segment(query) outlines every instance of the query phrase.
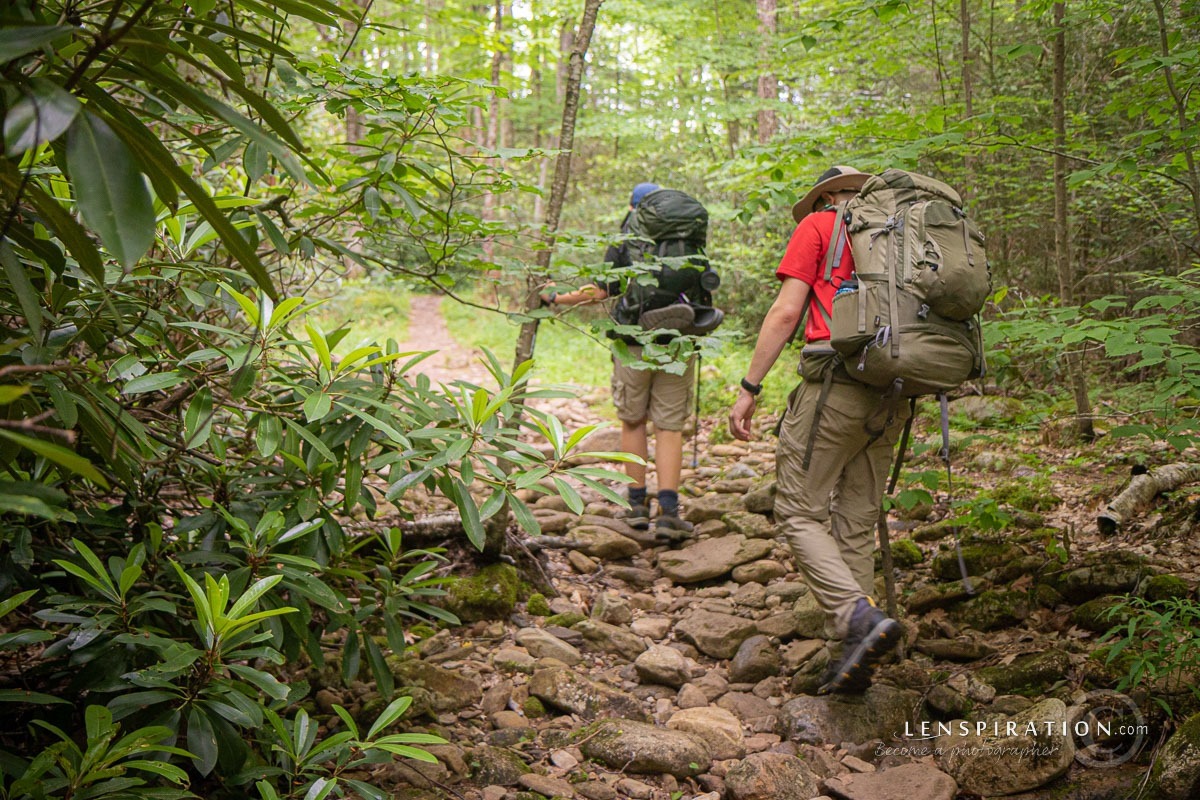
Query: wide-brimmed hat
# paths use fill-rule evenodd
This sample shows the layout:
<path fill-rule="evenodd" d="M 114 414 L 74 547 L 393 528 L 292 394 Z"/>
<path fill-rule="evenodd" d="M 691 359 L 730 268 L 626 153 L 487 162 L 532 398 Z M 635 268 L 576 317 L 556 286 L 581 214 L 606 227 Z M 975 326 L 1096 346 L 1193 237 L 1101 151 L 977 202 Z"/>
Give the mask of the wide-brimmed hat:
<path fill-rule="evenodd" d="M 871 175 L 847 166 L 834 166 L 824 172 L 818 179 L 816 184 L 792 207 L 792 215 L 797 223 L 814 210 L 814 206 L 824 192 L 836 192 L 849 189 L 859 190 Z"/>

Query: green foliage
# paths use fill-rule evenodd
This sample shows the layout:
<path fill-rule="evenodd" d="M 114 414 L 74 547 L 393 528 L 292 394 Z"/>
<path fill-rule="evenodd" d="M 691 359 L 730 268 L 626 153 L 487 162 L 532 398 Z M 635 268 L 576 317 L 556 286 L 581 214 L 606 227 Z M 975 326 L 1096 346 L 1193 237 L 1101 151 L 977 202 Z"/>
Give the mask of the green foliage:
<path fill-rule="evenodd" d="M 1200 668 L 1200 605 L 1191 599 L 1180 597 L 1154 601 L 1136 597 L 1127 597 L 1107 611 L 1108 619 L 1117 620 L 1128 617 L 1127 621 L 1114 627 L 1101 640 L 1105 645 L 1100 652 L 1105 658 L 1105 664 L 1118 664 L 1126 671 L 1117 688 L 1119 692 L 1147 684 L 1157 693 L 1185 689 L 1200 699 L 1200 687 L 1195 678 Z M 1156 700 L 1170 716 L 1172 708 L 1158 695 Z"/>
<path fill-rule="evenodd" d="M 394 701 L 365 735 L 345 713 L 336 721 L 309 719 L 307 669 L 333 684 L 372 680 L 385 701 L 398 690 L 385 657 L 408 648 L 414 621 L 458 622 L 438 604 L 448 582 L 441 550 L 410 550 L 396 527 L 359 532 L 346 519 L 374 520 L 381 506 L 405 519 L 440 496 L 460 512 L 471 544 L 482 544 L 485 524 L 507 506 L 530 533 L 537 520 L 514 494 L 528 484 L 568 487 L 564 475 L 596 483 L 597 468 L 567 467 L 584 436 L 541 414 L 516 421 L 516 400 L 544 393 L 529 386 L 529 363 L 510 373 L 489 357 L 487 385 L 436 386 L 411 372 L 428 353 L 406 353 L 378 330 L 361 340 L 336 315 L 327 330 L 306 289 L 334 270 L 382 264 L 431 282 L 477 262 L 471 247 L 486 232 L 471 201 L 485 180 L 501 189 L 502 169 L 468 157 L 455 133 L 467 121 L 480 89 L 467 80 L 409 75 L 383 78 L 326 53 L 305 61 L 295 41 L 358 19 L 360 8 L 313 0 L 271 7 L 247 0 L 225 5 L 105 0 L 85 7 L 20 0 L 0 10 L 0 92 L 4 114 L 0 307 L 0 504 L 0 651 L 31 666 L 0 681 L 6 724 L 0 735 L 0 779 L 5 797 L 183 797 L 189 781 L 210 797 L 387 796 L 361 780 L 361 767 L 395 757 L 431 760 L 421 747 L 440 738 L 388 731 L 409 707 Z M 329 112 L 355 118 L 363 131 L 355 144 L 329 143 Z"/>
<path fill-rule="evenodd" d="M 1136 279 L 1137 292 L 1133 296 L 1104 297 L 1078 307 L 1030 303 L 1008 312 L 1003 319 L 989 326 L 991 335 L 1025 357 L 1022 362 L 1054 367 L 1062 353 L 1077 349 L 1089 352 L 1104 372 L 1142 384 L 1144 396 L 1138 396 L 1141 420 L 1114 427 L 1109 433 L 1118 437 L 1142 436 L 1165 441 L 1180 451 L 1199 439 L 1200 425 L 1194 415 L 1200 395 L 1200 353 L 1190 332 L 1200 304 L 1200 270 L 1192 269 L 1175 276 L 1149 276 Z M 1042 379 L 1055 379 L 1052 372 Z"/>
<path fill-rule="evenodd" d="M 167 754 L 189 756 L 187 751 L 167 744 L 175 735 L 168 727 L 156 726 L 140 728 L 118 739 L 121 725 L 114 723 L 112 713 L 102 706 L 90 705 L 85 712 L 85 740 L 82 748 L 69 734 L 42 720 L 34 722 L 58 739 L 27 763 L 21 761 L 10 784 L 0 772 L 0 789 L 5 797 L 72 798 L 76 797 L 183 798 L 196 796 L 181 788 L 150 788 L 146 779 L 156 776 L 175 786 L 186 787 L 189 779 L 185 771 L 160 759 Z"/>

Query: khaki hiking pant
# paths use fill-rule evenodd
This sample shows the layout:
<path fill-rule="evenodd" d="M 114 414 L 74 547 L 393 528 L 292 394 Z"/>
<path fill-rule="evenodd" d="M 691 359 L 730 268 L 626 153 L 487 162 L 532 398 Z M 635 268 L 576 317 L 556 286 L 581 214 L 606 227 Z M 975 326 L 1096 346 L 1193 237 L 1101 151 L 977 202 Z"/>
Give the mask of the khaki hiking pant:
<path fill-rule="evenodd" d="M 874 439 L 866 428 L 869 421 L 877 430 L 885 426 L 887 412 L 882 391 L 854 382 L 832 382 L 816 433 L 809 470 L 802 467 L 822 384 L 819 376 L 802 383 L 790 398 L 780 432 L 776 463 L 778 489 L 775 506 L 776 520 L 816 600 L 827 613 L 827 628 L 832 626 L 836 638 L 844 638 L 851 614 L 859 598 L 873 594 L 875 527 L 895 444 L 910 413 L 907 399 L 895 403 L 895 419 Z"/>

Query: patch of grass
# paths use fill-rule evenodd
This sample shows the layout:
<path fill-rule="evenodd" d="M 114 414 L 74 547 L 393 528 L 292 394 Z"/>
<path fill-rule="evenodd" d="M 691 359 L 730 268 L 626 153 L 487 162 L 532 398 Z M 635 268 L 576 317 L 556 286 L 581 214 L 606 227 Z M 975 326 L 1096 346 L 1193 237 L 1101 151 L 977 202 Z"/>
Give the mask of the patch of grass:
<path fill-rule="evenodd" d="M 383 344 L 390 338 L 402 343 L 408 339 L 408 323 L 410 312 L 410 290 L 402 284 L 388 277 L 346 282 L 327 302 L 316 310 L 312 317 L 327 333 L 345 325 L 352 330 L 338 345 L 335 352 L 346 353 L 358 346 L 374 343 Z"/>
<path fill-rule="evenodd" d="M 736 400 L 741 378 L 746 374 L 753 353 L 754 335 L 750 334 L 735 342 L 728 343 L 722 355 L 702 361 L 701 384 L 701 415 L 725 417 Z M 796 368 L 799 361 L 799 347 L 788 347 L 781 355 L 763 383 L 763 390 L 758 399 L 756 416 L 766 414 L 777 416 L 782 414 L 789 394 L 800 381 Z"/>
<path fill-rule="evenodd" d="M 606 340 L 593 338 L 586 334 L 587 324 L 581 317 L 571 320 L 580 330 L 552 320 L 543 321 L 539 327 L 534 354 L 536 376 L 544 383 L 574 384 L 588 391 L 609 387 L 611 375 L 611 357 Z M 510 321 L 504 315 L 447 301 L 442 304 L 442 312 L 451 335 L 464 346 L 491 350 L 506 366 L 510 364 L 519 332 L 519 325 Z"/>

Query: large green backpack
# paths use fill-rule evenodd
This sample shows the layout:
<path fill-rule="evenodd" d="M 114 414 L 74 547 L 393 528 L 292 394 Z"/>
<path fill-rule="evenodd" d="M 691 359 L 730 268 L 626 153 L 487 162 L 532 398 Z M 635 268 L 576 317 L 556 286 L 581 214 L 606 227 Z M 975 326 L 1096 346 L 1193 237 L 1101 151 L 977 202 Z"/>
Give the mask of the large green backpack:
<path fill-rule="evenodd" d="M 707 319 L 719 322 L 719 312 L 713 315 L 711 290 L 720 282 L 705 254 L 709 214 L 700 202 L 684 192 L 671 189 L 658 189 L 646 195 L 626 219 L 622 230 L 632 235 L 623 245 L 631 264 L 651 262 L 655 267 L 645 278 L 630 280 L 627 289 L 613 308 L 612 315 L 618 324 L 657 327 L 646 322 L 645 313 L 678 305 L 690 306 L 702 315 L 707 308 Z M 691 325 L 680 324 L 678 328 L 691 333 Z"/>
<path fill-rule="evenodd" d="M 905 397 L 942 393 L 984 373 L 985 363 L 978 316 L 992 288 L 983 235 L 964 213 L 959 193 L 939 180 L 893 168 L 867 180 L 858 194 L 839 208 L 825 266 L 826 281 L 835 273 L 848 241 L 855 262 L 855 277 L 840 286 L 833 302 L 830 345 L 840 354 L 848 375 L 873 387 L 888 388 Z"/>

